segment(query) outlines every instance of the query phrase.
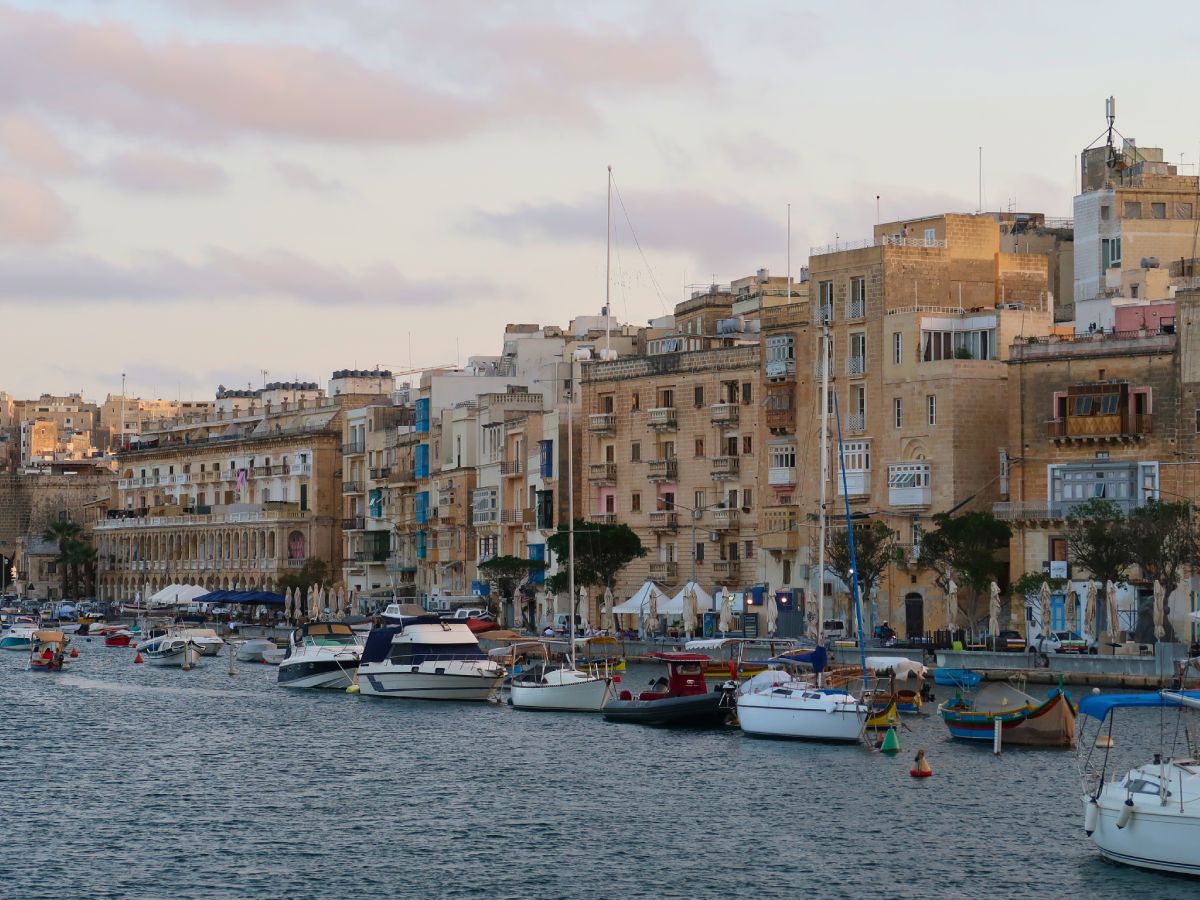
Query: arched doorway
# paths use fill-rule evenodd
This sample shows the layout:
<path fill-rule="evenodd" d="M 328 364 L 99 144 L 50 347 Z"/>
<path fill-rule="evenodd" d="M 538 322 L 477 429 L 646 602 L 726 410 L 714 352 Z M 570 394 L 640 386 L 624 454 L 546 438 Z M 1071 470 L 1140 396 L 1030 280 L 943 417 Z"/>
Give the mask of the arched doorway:
<path fill-rule="evenodd" d="M 905 595 L 905 609 L 906 631 L 909 638 L 922 637 L 924 633 L 924 620 L 923 597 L 919 592 L 910 592 Z"/>

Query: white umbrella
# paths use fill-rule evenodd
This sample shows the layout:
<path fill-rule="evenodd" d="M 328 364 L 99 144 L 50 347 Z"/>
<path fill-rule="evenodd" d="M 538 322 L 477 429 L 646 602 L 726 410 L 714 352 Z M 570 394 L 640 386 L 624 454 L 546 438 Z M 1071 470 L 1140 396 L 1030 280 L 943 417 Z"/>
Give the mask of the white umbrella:
<path fill-rule="evenodd" d="M 1064 600 L 1065 623 L 1068 630 L 1075 630 L 1078 621 L 1077 610 L 1077 596 L 1075 591 L 1068 586 Z"/>
<path fill-rule="evenodd" d="M 293 614 L 293 588 L 288 586 L 284 596 L 284 609 L 285 619 L 291 620 Z"/>
<path fill-rule="evenodd" d="M 992 581 L 990 585 L 989 614 L 989 633 L 994 640 L 999 630 L 1000 602 L 1000 589 L 996 582 Z"/>
<path fill-rule="evenodd" d="M 1165 589 L 1160 580 L 1156 579 L 1153 586 L 1154 596 L 1153 618 L 1154 624 L 1154 632 L 1156 640 L 1160 641 L 1164 638 L 1166 633 L 1164 625 L 1164 620 L 1165 612 L 1164 608 L 1165 602 Z"/>
<path fill-rule="evenodd" d="M 958 586 L 955 581 L 951 578 L 947 587 L 947 607 L 946 624 L 948 630 L 953 630 L 956 618 L 958 590 Z"/>
<path fill-rule="evenodd" d="M 698 620 L 697 599 L 693 585 L 689 582 L 684 591 L 683 600 L 683 616 L 685 633 L 689 639 L 695 634 Z"/>
<path fill-rule="evenodd" d="M 1043 638 L 1047 636 L 1051 633 L 1051 610 L 1050 606 L 1051 594 L 1051 590 L 1048 581 L 1044 581 L 1040 591 L 1041 619 L 1041 627 L 1040 632 Z"/>
<path fill-rule="evenodd" d="M 724 635 L 732 630 L 733 625 L 732 612 L 732 601 L 730 593 L 724 589 L 722 592 L 722 603 L 719 621 L 719 629 Z"/>
<path fill-rule="evenodd" d="M 777 628 L 778 612 L 778 607 L 775 595 L 773 593 L 769 593 L 766 600 L 766 622 L 768 635 L 774 636 Z"/>
<path fill-rule="evenodd" d="M 348 613 L 347 604 L 346 591 L 344 586 L 339 586 L 337 598 L 337 608 L 338 618 L 344 618 Z"/>
<path fill-rule="evenodd" d="M 1096 615 L 1097 585 L 1094 579 L 1089 579 L 1086 590 L 1085 597 L 1085 604 L 1084 623 L 1083 630 L 1086 635 L 1093 635 L 1098 637 L 1098 631 L 1096 628 Z"/>
<path fill-rule="evenodd" d="M 326 592 L 323 585 L 317 588 L 314 596 L 313 611 L 315 619 L 320 620 L 323 611 L 326 605 Z"/>
<path fill-rule="evenodd" d="M 1109 636 L 1111 644 L 1123 644 L 1116 598 L 1116 586 L 1112 580 L 1108 580 L 1105 587 Z"/>
<path fill-rule="evenodd" d="M 552 623 L 557 624 L 560 608 L 561 592 L 556 592 L 553 596 L 553 618 Z"/>
<path fill-rule="evenodd" d="M 609 632 L 615 632 L 616 628 L 615 623 L 615 614 L 613 610 L 615 604 L 614 597 L 611 587 L 606 586 L 604 594 L 604 613 L 601 619 L 602 624 Z"/>
<path fill-rule="evenodd" d="M 308 615 L 310 608 L 310 599 L 312 588 L 308 587 L 301 590 L 298 587 L 295 599 L 297 604 L 296 613 L 297 618 Z"/>
<path fill-rule="evenodd" d="M 589 611 L 589 596 L 586 586 L 580 585 L 578 592 L 578 608 L 577 613 L 581 622 L 581 626 L 586 630 Z"/>

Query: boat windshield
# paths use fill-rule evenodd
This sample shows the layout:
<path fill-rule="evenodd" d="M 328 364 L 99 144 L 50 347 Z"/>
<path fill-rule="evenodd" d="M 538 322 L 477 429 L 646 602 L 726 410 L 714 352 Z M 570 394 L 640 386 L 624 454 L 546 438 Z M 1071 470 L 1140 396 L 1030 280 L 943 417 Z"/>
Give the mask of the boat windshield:
<path fill-rule="evenodd" d="M 309 634 L 305 636 L 304 642 L 305 646 L 318 647 L 343 646 L 351 646 L 357 644 L 357 637 L 352 633 L 328 633 L 326 634 Z"/>
<path fill-rule="evenodd" d="M 477 643 L 434 644 L 405 643 L 394 643 L 388 656 L 392 663 L 414 665 L 429 661 L 486 659 L 485 655 Z"/>

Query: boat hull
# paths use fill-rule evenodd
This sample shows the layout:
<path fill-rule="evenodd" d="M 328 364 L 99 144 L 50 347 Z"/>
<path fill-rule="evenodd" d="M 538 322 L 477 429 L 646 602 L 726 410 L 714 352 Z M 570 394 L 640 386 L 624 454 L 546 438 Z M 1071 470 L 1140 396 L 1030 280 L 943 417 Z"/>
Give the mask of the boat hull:
<path fill-rule="evenodd" d="M 724 695 L 718 692 L 679 697 L 668 697 L 652 700 L 632 700 L 612 699 L 603 705 L 602 711 L 605 720 L 660 726 L 716 727 L 727 722 L 730 710 L 723 702 Z"/>
<path fill-rule="evenodd" d="M 1075 720 L 1074 709 L 1069 699 L 1060 691 L 1055 691 L 1046 701 L 1037 706 L 1026 706 L 1010 712 L 977 712 L 951 701 L 939 706 L 939 711 L 952 737 L 962 740 L 990 743 L 994 741 L 995 723 L 1000 721 L 1002 745 L 1069 748 L 1074 746 Z"/>
<path fill-rule="evenodd" d="M 607 679 L 588 679 L 564 683 L 532 685 L 514 681 L 510 687 L 510 700 L 514 708 L 541 710 L 600 712 L 608 696 L 610 684 Z"/>
<path fill-rule="evenodd" d="M 198 665 L 202 655 L 199 649 L 191 644 L 177 643 L 162 644 L 153 640 L 140 646 L 139 651 L 146 663 L 153 666 L 170 667 L 182 667 L 186 664 L 192 666 Z"/>
<path fill-rule="evenodd" d="M 439 661 L 435 667 L 428 664 L 406 666 L 372 663 L 359 666 L 358 684 L 362 695 L 390 698 L 429 700 L 488 701 L 504 676 L 504 670 L 493 666 L 485 667 L 469 662 Z"/>
<path fill-rule="evenodd" d="M 32 644 L 32 639 L 27 637 L 7 636 L 0 638 L 0 649 L 17 651 L 28 650 Z"/>
<path fill-rule="evenodd" d="M 738 721 L 744 733 L 750 736 L 829 742 L 858 742 L 862 733 L 867 710 L 859 704 L 842 704 L 828 709 L 801 706 L 767 696 L 752 695 L 738 700 Z"/>
<path fill-rule="evenodd" d="M 1125 796 L 1124 790 L 1118 788 L 1119 792 L 1107 790 L 1098 801 L 1099 813 L 1092 839 L 1102 856 L 1112 861 L 1141 868 L 1200 877 L 1200 855 L 1195 848 L 1200 847 L 1200 818 L 1193 813 L 1181 814 L 1177 802 L 1162 806 L 1157 795 L 1134 797 L 1134 813 L 1124 829 L 1117 826 Z M 1084 797 L 1085 821 L 1089 797 Z"/>
<path fill-rule="evenodd" d="M 279 686 L 292 688 L 345 689 L 352 684 L 354 675 L 358 667 L 358 659 L 307 659 L 302 657 L 297 659 L 288 659 L 280 664 L 277 678 Z"/>
<path fill-rule="evenodd" d="M 267 639 L 250 639 L 238 646 L 235 656 L 238 661 L 265 663 L 267 654 L 272 654 L 279 649 L 274 642 Z"/>

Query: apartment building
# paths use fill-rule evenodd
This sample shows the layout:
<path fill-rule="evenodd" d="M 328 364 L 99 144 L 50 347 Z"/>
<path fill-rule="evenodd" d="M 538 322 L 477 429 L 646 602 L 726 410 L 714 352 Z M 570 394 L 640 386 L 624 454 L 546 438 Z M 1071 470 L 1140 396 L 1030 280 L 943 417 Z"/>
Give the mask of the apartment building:
<path fill-rule="evenodd" d="M 809 259 L 813 321 L 797 362 L 797 419 L 807 424 L 819 421 L 822 321 L 829 325 L 830 427 L 836 438 L 837 413 L 845 445 L 845 490 L 855 511 L 887 522 L 904 548 L 903 561 L 889 568 L 879 595 L 866 605 L 868 620 L 900 623 L 915 636 L 943 623 L 927 615 L 935 596 L 931 575 L 918 567 L 921 538 L 935 512 L 989 507 L 997 495 L 998 450 L 1007 444 L 1007 425 L 997 411 L 1007 407 L 1007 351 L 1018 337 L 1047 334 L 1051 319 L 1045 255 L 1002 252 L 999 223 L 991 216 L 948 214 L 879 225 L 869 240 L 813 249 Z M 805 516 L 817 521 L 819 477 L 799 479 L 796 497 Z M 807 471 L 820 472 L 817 438 L 802 428 L 796 463 Z M 845 612 L 844 587 L 822 577 L 823 617 Z M 837 442 L 832 439 L 828 499 L 839 513 L 844 492 L 837 466 Z M 801 559 L 811 564 L 809 540 L 799 537 Z"/>
<path fill-rule="evenodd" d="M 99 408 L 97 445 L 108 450 L 115 450 L 130 443 L 140 435 L 144 424 L 174 419 L 202 419 L 214 412 L 215 404 L 210 400 L 175 400 L 151 399 L 109 394 Z"/>
<path fill-rule="evenodd" d="M 325 561 L 333 573 L 339 570 L 342 552 L 341 488 L 343 424 L 346 411 L 386 399 L 376 395 L 350 393 L 354 380 L 334 375 L 328 394 L 313 382 L 272 383 L 259 390 L 217 390 L 214 414 L 202 421 L 169 420 L 143 429 L 140 439 L 118 454 L 119 476 L 111 507 L 93 530 L 100 560 L 98 591 L 102 600 L 124 600 L 147 596 L 170 583 L 191 583 L 215 589 L 272 589 L 281 575 L 315 557 Z"/>

